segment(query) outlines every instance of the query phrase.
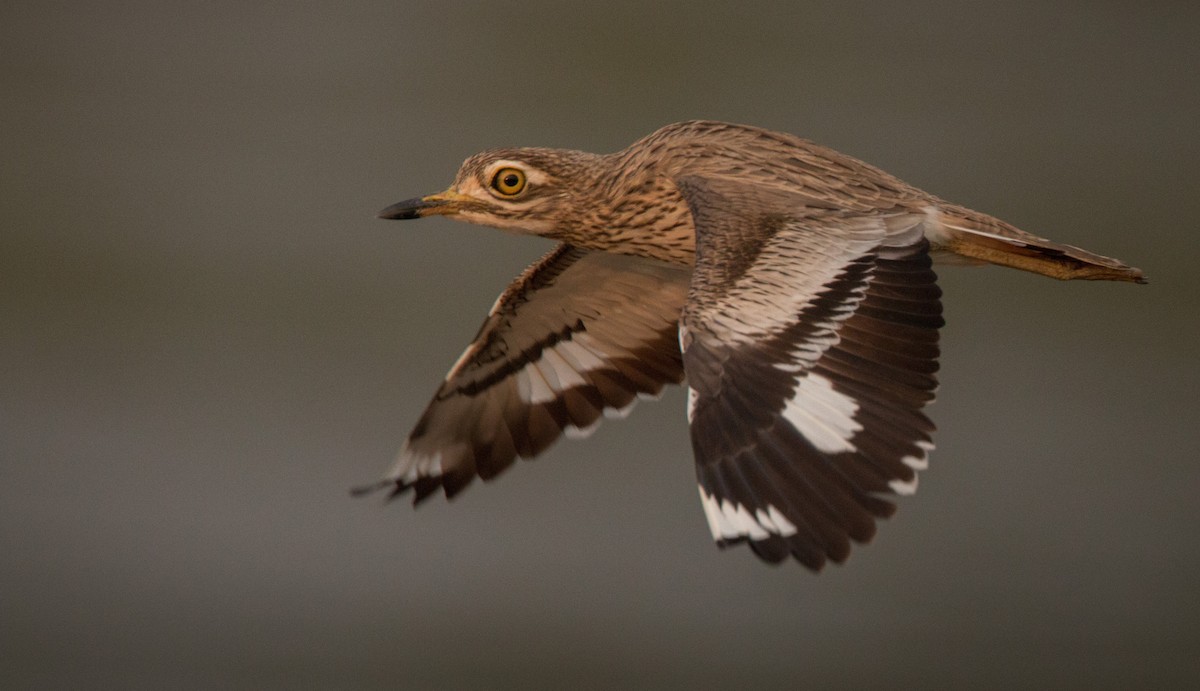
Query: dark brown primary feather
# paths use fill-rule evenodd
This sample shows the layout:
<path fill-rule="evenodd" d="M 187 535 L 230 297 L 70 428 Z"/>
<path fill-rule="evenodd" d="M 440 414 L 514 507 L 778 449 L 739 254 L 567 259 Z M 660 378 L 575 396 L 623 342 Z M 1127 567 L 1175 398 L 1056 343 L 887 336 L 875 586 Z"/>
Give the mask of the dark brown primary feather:
<path fill-rule="evenodd" d="M 599 253 L 561 245 L 526 270 L 501 296 L 476 337 L 447 376 L 402 449 L 393 468 L 381 482 L 364 490 L 390 486 L 394 496 L 412 489 L 417 503 L 440 488 L 451 497 L 477 477 L 490 480 L 519 458 L 534 458 L 565 433 L 586 435 L 605 414 L 622 415 L 639 395 L 658 395 L 665 384 L 679 383 L 683 376 L 677 337 L 678 314 L 685 299 L 689 269 L 639 257 Z"/>

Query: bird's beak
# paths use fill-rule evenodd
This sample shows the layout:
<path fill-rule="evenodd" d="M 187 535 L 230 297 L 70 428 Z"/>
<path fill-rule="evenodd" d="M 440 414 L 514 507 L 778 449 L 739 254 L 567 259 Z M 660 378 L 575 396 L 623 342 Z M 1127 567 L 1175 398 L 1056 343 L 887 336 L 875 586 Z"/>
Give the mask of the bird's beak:
<path fill-rule="evenodd" d="M 433 215 L 448 215 L 456 213 L 463 202 L 470 201 L 471 197 L 451 190 L 435 194 L 406 200 L 389 206 L 378 213 L 378 217 L 384 219 L 410 219 Z"/>

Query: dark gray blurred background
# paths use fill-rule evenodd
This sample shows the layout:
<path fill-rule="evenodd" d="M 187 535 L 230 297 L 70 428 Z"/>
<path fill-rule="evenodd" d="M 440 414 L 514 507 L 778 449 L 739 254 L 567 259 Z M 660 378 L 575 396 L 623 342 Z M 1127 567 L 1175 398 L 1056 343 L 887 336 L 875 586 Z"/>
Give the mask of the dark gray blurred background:
<path fill-rule="evenodd" d="M 774 3 L 595 4 L 334 2 L 319 8 L 279 2 L 6 3 L 0 14 L 0 680 L 3 688 L 476 688 L 959 687 L 1193 688 L 1200 683 L 1200 373 L 1196 264 L 1200 213 L 1200 13 L 1197 3 Z M 536 145 L 612 151 L 668 122 L 699 117 L 745 122 L 797 133 L 865 159 L 941 196 L 1144 268 L 1152 285 L 1064 283 L 998 268 L 943 270 L 947 314 L 936 454 L 918 492 L 846 566 L 814 576 L 793 565 L 770 569 L 744 550 L 717 551 L 699 508 L 680 392 L 484 485 L 419 510 L 349 497 L 346 490 L 382 473 L 435 387 L 509 279 L 550 245 L 437 219 L 409 225 L 375 220 L 375 211 L 402 198 L 444 189 L 463 157 L 493 145 Z"/>

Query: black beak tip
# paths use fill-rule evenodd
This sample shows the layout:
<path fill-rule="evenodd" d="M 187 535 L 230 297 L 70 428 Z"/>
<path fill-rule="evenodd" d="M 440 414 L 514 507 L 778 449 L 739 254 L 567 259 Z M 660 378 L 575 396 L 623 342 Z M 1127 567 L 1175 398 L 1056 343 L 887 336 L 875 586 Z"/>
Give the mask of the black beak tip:
<path fill-rule="evenodd" d="M 421 209 L 428 205 L 419 198 L 415 198 L 397 203 L 389 206 L 379 212 L 376 217 L 383 219 L 396 220 L 419 218 Z"/>

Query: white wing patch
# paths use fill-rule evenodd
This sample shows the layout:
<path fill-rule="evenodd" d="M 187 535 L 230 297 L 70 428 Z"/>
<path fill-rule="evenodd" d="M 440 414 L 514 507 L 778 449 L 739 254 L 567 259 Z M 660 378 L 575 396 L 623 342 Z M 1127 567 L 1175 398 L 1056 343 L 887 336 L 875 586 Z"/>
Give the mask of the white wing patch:
<path fill-rule="evenodd" d="M 783 417 L 820 451 L 827 453 L 854 452 L 856 448 L 851 441 L 857 432 L 864 428 L 854 418 L 860 407 L 854 399 L 834 389 L 832 383 L 825 377 L 811 372 L 798 379 L 797 386 L 792 398 L 788 400 L 783 411 Z"/>
<path fill-rule="evenodd" d="M 560 343 L 543 350 L 539 366 L 545 371 L 547 365 L 552 369 L 557 382 L 556 390 L 560 391 L 577 386 L 584 386 L 588 383 L 580 374 L 559 352 Z"/>
<path fill-rule="evenodd" d="M 553 349 L 568 363 L 578 371 L 585 372 L 603 368 L 605 364 L 603 360 L 589 349 L 574 340 L 567 340 L 558 342 Z"/>
<path fill-rule="evenodd" d="M 766 510 L 759 509 L 752 515 L 745 505 L 735 504 L 727 499 L 719 500 L 706 492 L 703 486 L 698 486 L 702 503 L 714 540 L 748 537 L 754 540 L 761 540 L 773 535 L 785 537 L 795 534 L 798 530 L 772 505 L 768 505 Z"/>
<path fill-rule="evenodd" d="M 528 404 L 546 403 L 555 400 L 558 394 L 573 387 L 587 386 L 590 382 L 582 375 L 606 367 L 604 360 L 586 345 L 569 340 L 562 340 L 542 350 L 539 358 L 528 363 L 515 374 L 520 400 Z M 586 334 L 575 334 L 582 340 L 586 340 Z"/>
<path fill-rule="evenodd" d="M 519 398 L 526 404 L 538 404 L 545 403 L 555 400 L 554 391 L 543 376 L 536 362 L 530 362 L 521 369 L 515 376 Z"/>
<path fill-rule="evenodd" d="M 934 445 L 930 442 L 923 440 L 917 440 L 916 444 L 920 450 L 920 454 L 904 456 L 901 460 L 904 464 L 916 470 L 924 470 L 928 468 L 928 453 L 934 449 Z"/>
<path fill-rule="evenodd" d="M 917 471 L 928 469 L 928 452 L 934 448 L 933 443 L 923 440 L 918 440 L 916 444 L 920 450 L 919 455 L 907 455 L 900 459 L 903 464 Z M 915 494 L 918 486 L 919 476 L 915 473 L 910 481 L 893 480 L 888 483 L 889 487 L 896 493 L 903 496 Z"/>
<path fill-rule="evenodd" d="M 400 479 L 407 483 L 411 483 L 422 477 L 428 477 L 442 474 L 442 456 L 440 452 L 429 455 L 412 452 L 409 444 L 405 443 L 391 469 L 386 477 Z"/>

